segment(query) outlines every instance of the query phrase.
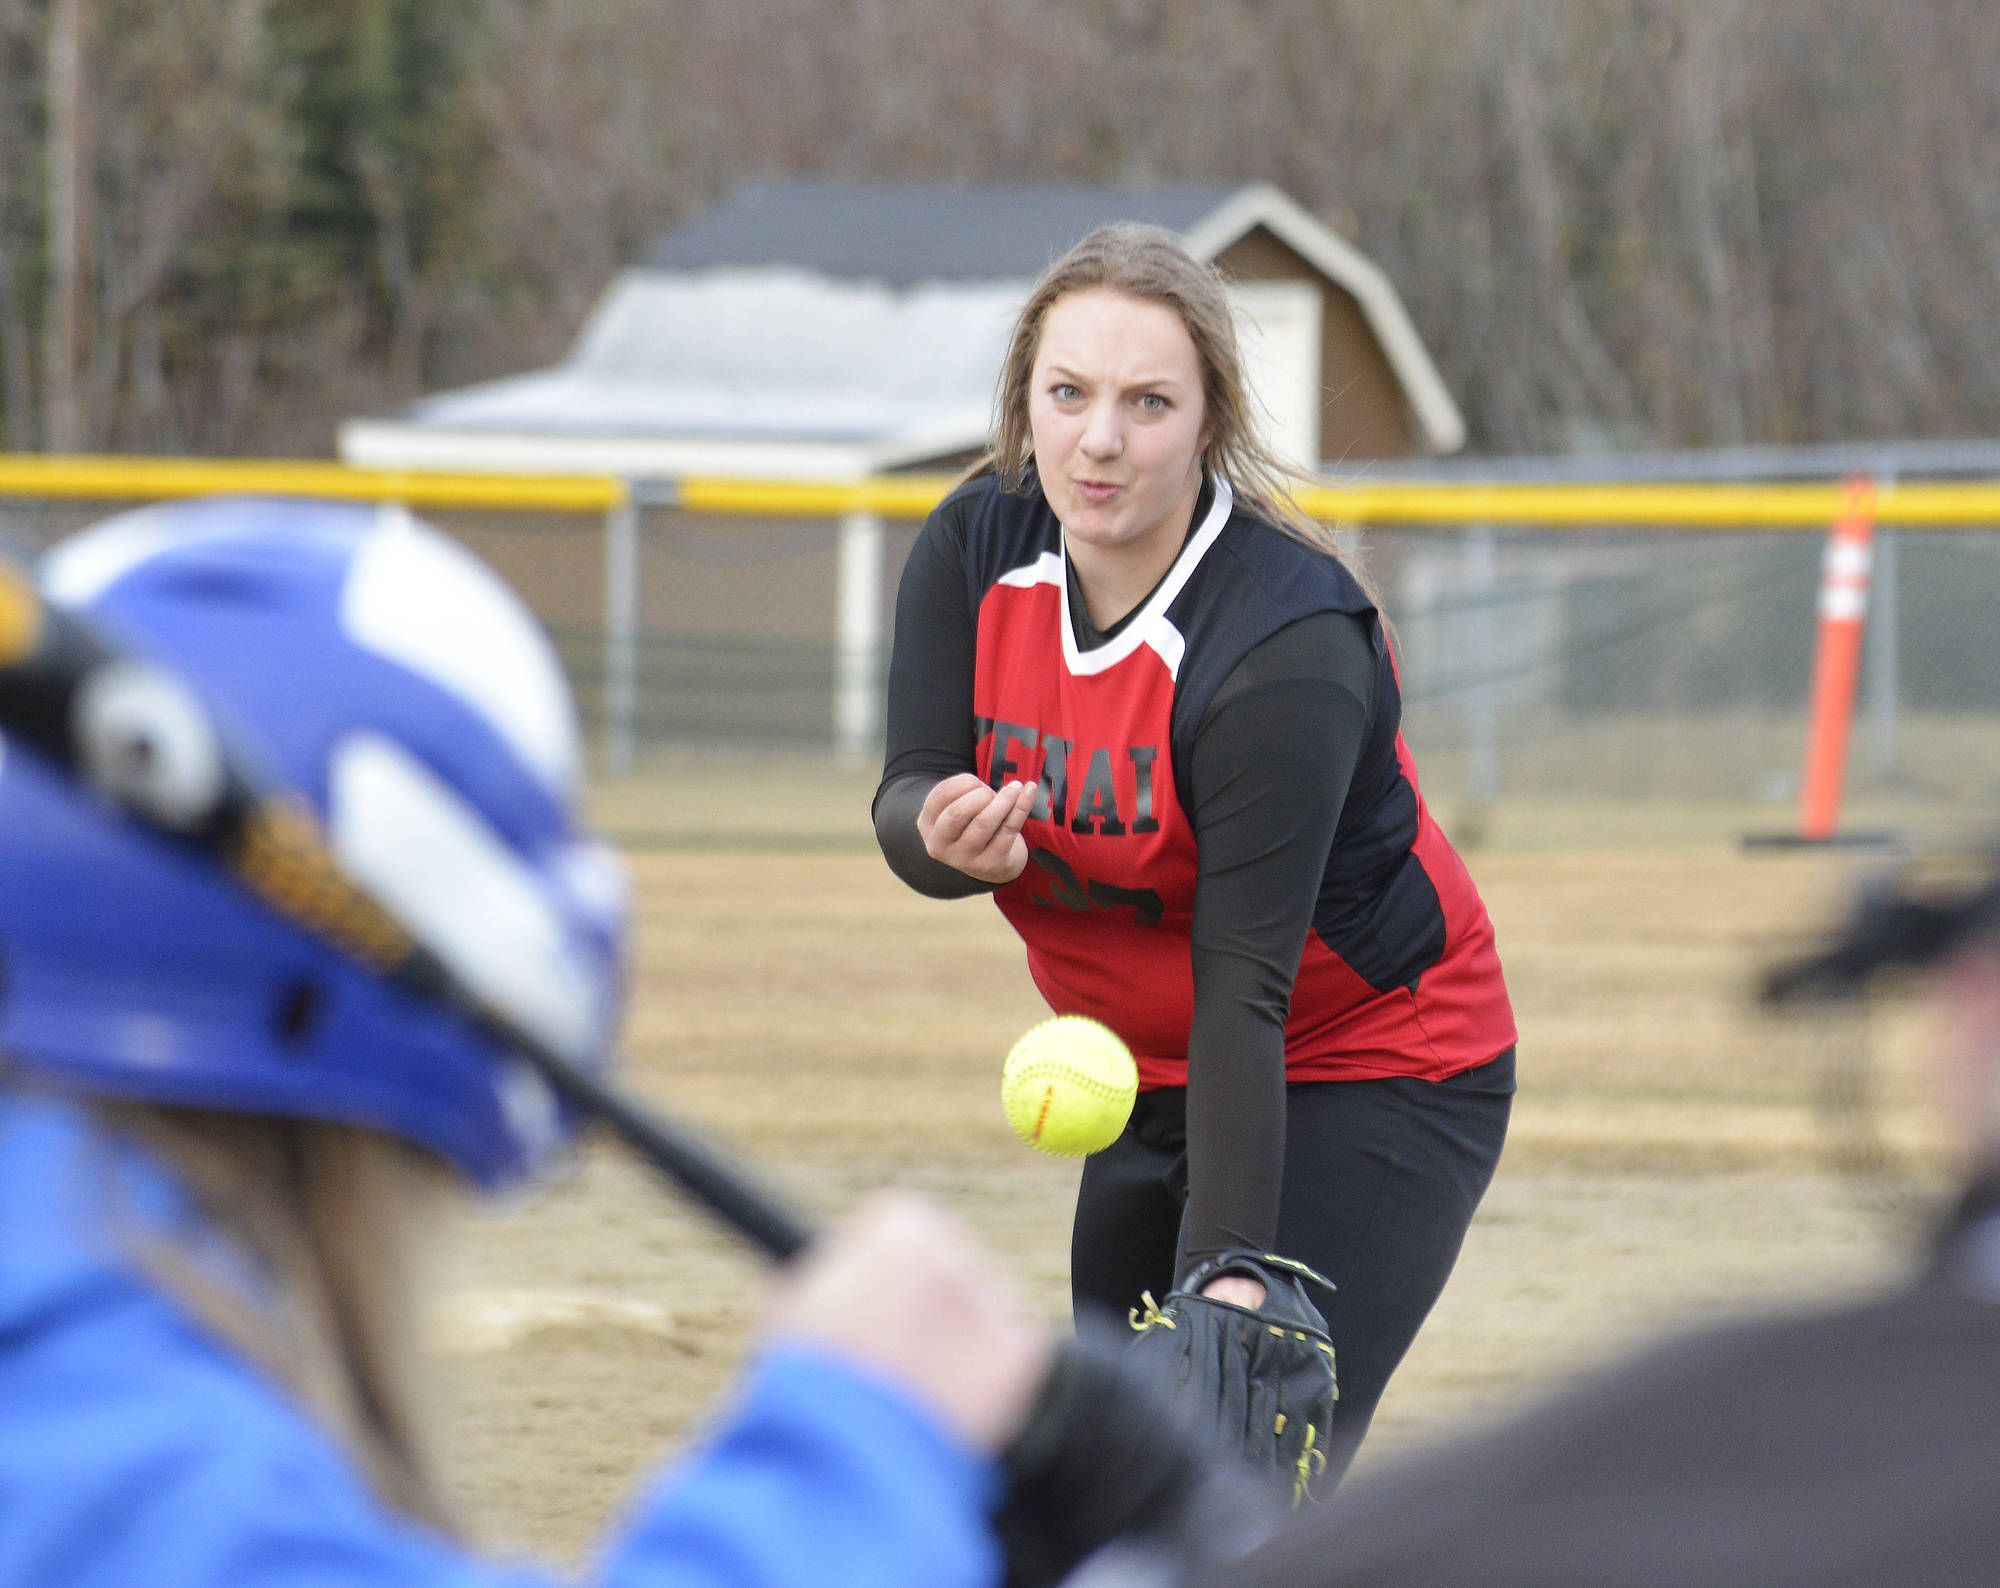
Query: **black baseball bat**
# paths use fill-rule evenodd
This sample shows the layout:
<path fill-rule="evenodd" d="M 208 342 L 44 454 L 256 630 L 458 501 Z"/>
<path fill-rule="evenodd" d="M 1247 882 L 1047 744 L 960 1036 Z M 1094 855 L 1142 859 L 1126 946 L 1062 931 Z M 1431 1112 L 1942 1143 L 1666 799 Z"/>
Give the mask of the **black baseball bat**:
<path fill-rule="evenodd" d="M 580 1112 L 602 1121 L 649 1163 L 736 1232 L 775 1260 L 787 1261 L 811 1242 L 815 1231 L 803 1215 L 741 1164 L 521 1025 L 473 987 L 341 869 L 307 804 L 261 779 L 196 692 L 160 665 L 120 650 L 92 626 L 45 602 L 29 578 L 0 562 L 0 729 L 112 803 L 163 840 L 201 851 L 276 913 L 408 991 L 454 1012 L 529 1064 Z"/>

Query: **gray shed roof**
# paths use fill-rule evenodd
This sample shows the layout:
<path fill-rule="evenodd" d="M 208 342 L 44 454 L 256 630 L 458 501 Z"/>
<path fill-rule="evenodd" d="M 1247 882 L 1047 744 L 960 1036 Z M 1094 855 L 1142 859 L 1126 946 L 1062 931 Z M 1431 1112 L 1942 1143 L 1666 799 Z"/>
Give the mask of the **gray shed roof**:
<path fill-rule="evenodd" d="M 840 478 L 950 455 L 978 445 L 987 433 L 993 384 L 1014 314 L 1040 270 L 1098 223 L 1145 221 L 1176 232 L 1196 258 L 1213 259 L 1254 228 L 1263 226 L 1356 300 L 1403 386 L 1431 450 L 1447 453 L 1462 444 L 1465 426 L 1392 286 L 1372 262 L 1277 189 L 1264 184 L 1135 188 L 902 186 L 824 181 L 765 181 L 742 187 L 710 212 L 663 238 L 603 296 L 568 358 L 552 368 L 427 397 L 393 418 L 351 420 L 340 428 L 341 456 L 376 467 L 618 474 L 637 479 L 693 474 Z"/>
<path fill-rule="evenodd" d="M 809 181 L 761 181 L 743 186 L 691 223 L 658 239 L 642 261 L 648 269 L 686 271 L 779 265 L 898 285 L 930 280 L 1031 279 L 1090 229 L 1111 221 L 1144 221 L 1184 234 L 1228 200 L 1238 187 L 1182 185 L 1118 190 L 1075 186 L 911 186 Z"/>

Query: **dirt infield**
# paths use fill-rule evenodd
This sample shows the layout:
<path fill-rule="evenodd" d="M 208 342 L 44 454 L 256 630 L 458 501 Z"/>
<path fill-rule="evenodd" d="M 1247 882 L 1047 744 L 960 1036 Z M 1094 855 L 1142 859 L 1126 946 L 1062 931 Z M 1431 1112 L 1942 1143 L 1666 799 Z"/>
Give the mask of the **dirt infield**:
<path fill-rule="evenodd" d="M 1768 1305 L 1878 1283 L 1898 1269 L 1908 1219 L 1826 1170 L 1813 1099 L 1828 1056 L 1849 1042 L 1827 1029 L 1773 1027 L 1746 1010 L 1751 966 L 1827 906 L 1853 862 L 1824 854 L 1747 856 L 1733 843 L 1684 835 L 1673 843 L 1490 847 L 1470 857 L 1496 921 L 1522 1028 L 1522 1086 L 1510 1148 L 1450 1288 L 1386 1399 L 1364 1463 L 1521 1400 L 1540 1386 L 1645 1335 L 1727 1307 Z M 846 825 L 745 831 L 738 806 L 707 808 L 698 790 L 654 820 L 654 838 L 714 832 L 718 846 L 634 851 L 641 921 L 628 1055 L 639 1087 L 757 1157 L 812 1207 L 829 1213 L 883 1182 L 925 1188 L 971 1222 L 1053 1320 L 1062 1317 L 1072 1165 L 1031 1155 L 1013 1140 L 998 1109 L 998 1061 L 1015 1034 L 1044 1013 L 998 912 L 979 900 L 944 906 L 908 895 Z M 479 1214 L 441 1282 L 434 1324 L 449 1470 L 476 1537 L 573 1561 L 661 1450 L 689 1436 L 739 1360 L 759 1305 L 756 1266 L 613 1154 L 598 1150 L 572 1181 L 502 1214 Z M 1926 1147 L 1905 1025 L 1890 1021 L 1878 1117 L 1904 1153 Z"/>

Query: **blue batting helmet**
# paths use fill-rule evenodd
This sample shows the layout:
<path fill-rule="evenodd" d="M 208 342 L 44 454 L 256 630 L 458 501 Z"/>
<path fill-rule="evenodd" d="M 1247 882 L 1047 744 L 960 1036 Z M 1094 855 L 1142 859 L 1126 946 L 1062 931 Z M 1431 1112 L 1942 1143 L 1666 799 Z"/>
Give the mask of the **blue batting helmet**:
<path fill-rule="evenodd" d="M 576 827 L 579 750 L 572 703 L 552 648 L 519 599 L 475 558 L 401 509 L 258 499 L 218 499 L 153 507 L 120 516 L 57 547 L 42 567 L 45 592 L 121 645 L 168 666 L 207 700 L 263 775 L 311 804 L 344 868 L 476 988 L 570 1054 L 603 1060 L 618 1012 L 626 894 L 616 861 Z M 9 1069 L 73 1090 L 162 1103 L 345 1121 L 393 1133 L 429 1148 L 485 1187 L 505 1184 L 536 1168 L 568 1135 L 568 1115 L 539 1077 L 462 1019 L 379 979 L 263 906 L 207 859 L 146 832 L 21 747 L 0 742 L 0 1053 Z"/>

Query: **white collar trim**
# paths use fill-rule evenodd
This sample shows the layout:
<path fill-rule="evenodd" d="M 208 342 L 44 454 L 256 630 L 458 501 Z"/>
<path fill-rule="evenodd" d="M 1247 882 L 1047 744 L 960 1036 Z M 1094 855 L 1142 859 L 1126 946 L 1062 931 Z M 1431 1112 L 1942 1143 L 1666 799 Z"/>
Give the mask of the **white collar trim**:
<path fill-rule="evenodd" d="M 1065 664 L 1071 675 L 1091 676 L 1119 664 L 1142 645 L 1151 644 L 1176 676 L 1186 642 L 1165 614 L 1227 523 L 1233 507 L 1233 493 L 1228 482 L 1218 477 L 1213 482 L 1213 498 L 1208 514 L 1184 546 L 1164 578 L 1123 629 L 1108 642 L 1084 652 L 1077 647 L 1071 614 L 1066 535 L 1062 546 L 1063 575 L 1057 582 L 1061 598 L 1060 628 Z"/>

